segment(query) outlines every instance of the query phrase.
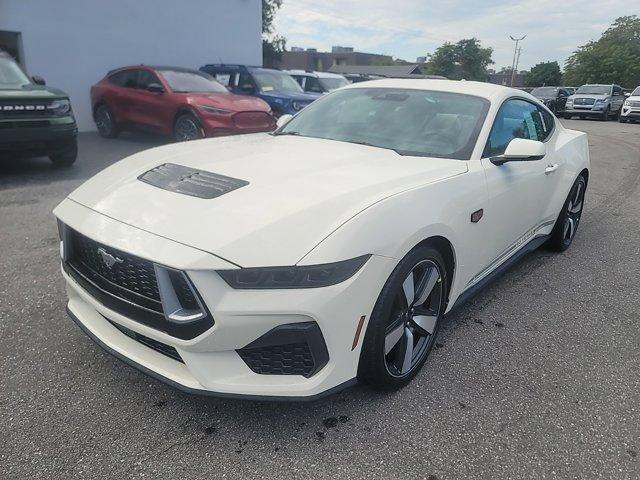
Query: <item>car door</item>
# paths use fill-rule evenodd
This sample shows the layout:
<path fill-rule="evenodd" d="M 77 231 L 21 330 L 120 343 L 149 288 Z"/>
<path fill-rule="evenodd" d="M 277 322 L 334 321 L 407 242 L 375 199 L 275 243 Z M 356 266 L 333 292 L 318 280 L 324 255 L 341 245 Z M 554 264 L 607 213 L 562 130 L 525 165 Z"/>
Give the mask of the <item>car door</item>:
<path fill-rule="evenodd" d="M 611 109 L 612 112 L 618 112 L 620 111 L 625 100 L 624 93 L 621 87 L 617 85 L 614 85 L 612 90 Z"/>
<path fill-rule="evenodd" d="M 167 105 L 166 96 L 168 92 L 163 92 L 149 91 L 149 86 L 153 84 L 163 86 L 163 84 L 156 74 L 150 70 L 144 69 L 140 69 L 138 75 L 134 98 L 130 106 L 132 119 L 139 125 L 156 130 L 162 130 L 163 126 L 167 124 Z"/>
<path fill-rule="evenodd" d="M 564 89 L 558 89 L 557 97 L 556 102 L 556 113 L 562 112 L 564 111 L 566 107 L 566 103 L 567 99 L 570 95 L 568 91 Z"/>
<path fill-rule="evenodd" d="M 484 220 L 491 225 L 490 229 L 493 233 L 486 257 L 492 259 L 486 268 L 490 269 L 498 265 L 530 240 L 534 238 L 546 222 L 547 210 L 545 203 L 549 195 L 553 193 L 553 182 L 549 179 L 560 166 L 551 147 L 543 160 L 508 162 L 497 166 L 490 161 L 491 157 L 503 154 L 509 142 L 515 138 L 521 138 L 540 141 L 548 141 L 551 132 L 545 132 L 544 121 L 541 112 L 542 108 L 523 98 L 512 98 L 505 101 L 497 114 L 481 160 L 485 173 L 488 192 L 488 206 L 484 214 Z"/>
<path fill-rule="evenodd" d="M 118 122 L 130 122 L 130 107 L 134 96 L 138 73 L 136 69 L 128 69 L 119 71 L 109 76 L 110 91 L 106 101 L 113 114 Z"/>

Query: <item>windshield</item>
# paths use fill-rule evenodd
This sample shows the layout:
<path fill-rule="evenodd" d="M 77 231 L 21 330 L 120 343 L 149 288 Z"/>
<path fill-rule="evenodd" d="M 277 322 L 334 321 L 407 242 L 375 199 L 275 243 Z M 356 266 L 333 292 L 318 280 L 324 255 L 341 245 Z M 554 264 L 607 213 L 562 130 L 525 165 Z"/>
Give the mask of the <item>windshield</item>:
<path fill-rule="evenodd" d="M 557 94 L 558 88 L 556 87 L 540 87 L 533 89 L 531 92 L 532 95 L 538 97 L 555 97 Z"/>
<path fill-rule="evenodd" d="M 631 96 L 640 96 L 640 87 L 637 87 L 631 94 Z"/>
<path fill-rule="evenodd" d="M 469 160 L 489 105 L 487 100 L 472 96 L 452 93 L 422 90 L 379 88 L 354 88 L 336 91 L 313 103 L 304 109 L 275 134 L 279 135 L 296 135 L 362 144 L 393 150 L 402 155 L 428 156 Z"/>
<path fill-rule="evenodd" d="M 262 92 L 269 92 L 273 91 L 278 92 L 299 93 L 303 93 L 302 89 L 295 79 L 288 74 L 275 70 L 252 70 L 251 72 L 255 81 Z"/>
<path fill-rule="evenodd" d="M 319 83 L 323 86 L 325 90 L 330 91 L 340 88 L 349 84 L 349 83 L 345 78 L 341 78 L 337 77 L 338 78 L 319 78 Z"/>
<path fill-rule="evenodd" d="M 192 71 L 170 70 L 161 70 L 159 71 L 169 85 L 172 91 L 176 93 L 228 93 L 228 90 L 209 75 L 205 73 Z"/>
<path fill-rule="evenodd" d="M 30 84 L 31 82 L 27 75 L 23 72 L 16 62 L 12 59 L 4 57 L 0 57 L 0 88 L 9 86 L 12 87 L 21 87 Z"/>
<path fill-rule="evenodd" d="M 609 95 L 611 92 L 611 87 L 609 86 L 587 85 L 579 87 L 576 93 L 579 94 L 586 94 L 605 95 Z"/>

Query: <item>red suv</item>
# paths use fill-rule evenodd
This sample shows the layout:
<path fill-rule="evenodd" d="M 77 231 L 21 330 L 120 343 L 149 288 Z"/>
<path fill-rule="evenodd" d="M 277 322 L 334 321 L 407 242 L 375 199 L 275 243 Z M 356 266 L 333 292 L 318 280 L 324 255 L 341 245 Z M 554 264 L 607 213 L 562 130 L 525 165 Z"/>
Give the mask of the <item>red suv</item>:
<path fill-rule="evenodd" d="M 233 94 L 206 73 L 177 67 L 159 67 L 137 66 L 118 69 L 110 72 L 99 82 L 90 88 L 94 119 L 98 130 L 103 137 L 114 138 L 125 128 L 141 128 L 173 137 L 177 142 L 212 136 L 269 131 L 275 129 L 275 120 L 268 104 L 258 98 Z"/>

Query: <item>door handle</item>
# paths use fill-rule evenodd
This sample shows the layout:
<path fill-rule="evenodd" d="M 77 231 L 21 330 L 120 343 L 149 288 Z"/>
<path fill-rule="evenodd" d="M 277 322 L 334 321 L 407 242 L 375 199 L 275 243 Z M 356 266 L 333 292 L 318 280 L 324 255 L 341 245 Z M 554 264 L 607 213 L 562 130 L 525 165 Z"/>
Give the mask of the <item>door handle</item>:
<path fill-rule="evenodd" d="M 559 164 L 552 164 L 554 165 L 548 164 L 545 170 L 545 175 L 548 175 L 552 173 L 559 168 Z"/>

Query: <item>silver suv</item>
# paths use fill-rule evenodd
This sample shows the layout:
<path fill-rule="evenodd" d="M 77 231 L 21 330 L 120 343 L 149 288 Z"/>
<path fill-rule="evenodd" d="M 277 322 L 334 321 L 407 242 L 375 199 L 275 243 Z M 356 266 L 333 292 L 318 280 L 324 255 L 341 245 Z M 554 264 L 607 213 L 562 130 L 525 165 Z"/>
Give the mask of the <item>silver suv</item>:
<path fill-rule="evenodd" d="M 617 119 L 620 114 L 625 98 L 622 88 L 618 85 L 587 84 L 579 87 L 575 94 L 571 96 L 567 99 L 564 115 L 568 120 L 574 116 L 579 116 L 581 119 L 587 117 L 596 117 L 605 121 L 612 117 Z"/>

